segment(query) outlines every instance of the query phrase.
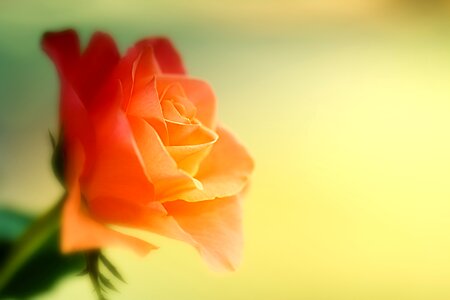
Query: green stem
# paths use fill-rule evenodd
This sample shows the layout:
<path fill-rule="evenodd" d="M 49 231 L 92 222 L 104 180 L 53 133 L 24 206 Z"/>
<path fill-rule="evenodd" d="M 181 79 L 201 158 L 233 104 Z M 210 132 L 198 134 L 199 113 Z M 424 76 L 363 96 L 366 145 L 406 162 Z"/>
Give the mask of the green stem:
<path fill-rule="evenodd" d="M 51 236 L 54 233 L 58 230 L 60 221 L 60 216 L 63 200 L 66 196 L 63 196 L 60 201 L 45 214 L 34 222 L 15 243 L 11 250 L 9 256 L 0 270 L 0 292 L 3 290 L 14 276 L 27 261 Z"/>

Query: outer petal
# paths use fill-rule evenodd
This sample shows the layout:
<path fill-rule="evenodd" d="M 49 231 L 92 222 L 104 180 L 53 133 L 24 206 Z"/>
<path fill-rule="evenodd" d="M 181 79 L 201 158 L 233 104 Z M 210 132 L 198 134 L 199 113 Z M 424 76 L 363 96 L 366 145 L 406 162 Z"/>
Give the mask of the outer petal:
<path fill-rule="evenodd" d="M 60 75 L 64 79 L 70 84 L 83 103 L 88 106 L 92 99 L 102 88 L 104 83 L 111 75 L 117 63 L 119 62 L 120 56 L 113 40 L 110 36 L 104 33 L 98 32 L 93 35 L 86 50 L 81 55 L 78 36 L 74 30 L 67 30 L 60 32 L 49 32 L 44 35 L 42 42 L 42 47 L 56 65 Z"/>
<path fill-rule="evenodd" d="M 101 91 L 106 81 L 110 78 L 113 71 L 120 59 L 120 55 L 113 39 L 108 34 L 97 32 L 92 37 L 87 48 L 82 55 L 77 65 L 77 72 L 73 79 L 73 83 L 81 99 L 88 108 L 96 95 Z"/>
<path fill-rule="evenodd" d="M 122 83 L 124 98 L 122 105 L 123 110 L 129 115 L 143 118 L 156 129 L 163 141 L 167 140 L 167 132 L 156 88 L 154 75 L 162 73 L 155 58 L 153 49 L 149 46 L 138 47 L 136 46 L 129 49 L 127 53 L 118 66 L 116 70 L 116 76 Z"/>
<path fill-rule="evenodd" d="M 171 76 L 161 75 L 156 77 L 156 81 L 158 92 L 161 96 L 167 88 L 175 83 L 181 85 L 188 99 L 193 103 L 197 110 L 196 117 L 202 124 L 212 129 L 214 129 L 217 123 L 216 100 L 214 93 L 209 84 L 201 80 L 189 78 L 181 76 Z"/>
<path fill-rule="evenodd" d="M 179 74 L 181 75 L 186 74 L 185 68 L 178 52 L 173 45 L 170 40 L 160 37 L 158 38 L 150 38 L 144 39 L 136 43 L 136 47 L 140 48 L 149 47 L 153 48 L 153 50 L 159 66 L 160 66 L 162 73 L 173 74 Z"/>
<path fill-rule="evenodd" d="M 128 101 L 136 87 L 142 88 L 150 82 L 156 74 L 160 74 L 161 71 L 154 55 L 152 47 L 140 47 L 134 46 L 129 49 L 124 57 L 122 58 L 115 71 L 115 77 L 123 83 L 125 93 L 124 94 L 127 99 L 124 109 L 125 111 L 128 104 Z"/>
<path fill-rule="evenodd" d="M 80 56 L 80 47 L 77 34 L 73 29 L 59 32 L 48 32 L 44 34 L 42 41 L 42 48 L 52 60 L 59 74 L 61 85 L 61 95 L 60 114 L 61 122 L 65 132 L 65 139 L 78 138 L 82 133 L 86 131 L 87 119 L 85 108 L 72 86 L 70 79 L 79 60 Z"/>
<path fill-rule="evenodd" d="M 83 205 L 80 193 L 79 178 L 83 165 L 83 157 L 81 145 L 74 144 L 70 150 L 72 159 L 67 169 L 68 173 L 69 186 L 68 190 L 69 192 L 63 208 L 62 217 L 62 224 L 61 245 L 62 251 L 66 253 L 70 252 L 93 249 L 117 245 L 129 247 L 143 256 L 156 247 L 141 240 L 117 232 L 94 220 Z"/>
<path fill-rule="evenodd" d="M 70 162 L 72 159 L 70 149 L 76 143 L 81 142 L 83 148 L 88 153 L 92 152 L 95 146 L 95 137 L 92 124 L 89 119 L 86 109 L 71 85 L 63 78 L 61 80 L 61 103 L 60 112 L 61 124 L 63 132 L 64 148 L 66 151 L 66 160 Z M 85 167 L 82 172 L 85 173 L 93 163 L 94 157 L 88 155 L 85 159 Z"/>
<path fill-rule="evenodd" d="M 219 270 L 233 270 L 240 264 L 243 243 L 241 218 L 242 214 L 241 209 L 241 202 L 238 195 L 226 198 L 192 203 L 181 201 L 166 202 L 164 205 L 169 213 L 178 223 L 184 231 L 188 233 L 197 244 L 196 246 L 207 262 L 212 267 Z"/>
<path fill-rule="evenodd" d="M 169 216 L 164 207 L 159 202 L 154 202 L 149 205 L 142 205 L 131 203 L 115 198 L 98 198 L 89 205 L 90 210 L 96 218 L 105 223 L 108 223 L 147 230 L 164 236 L 183 241 L 191 244 L 197 246 L 196 241 L 182 229 L 172 216 Z"/>
<path fill-rule="evenodd" d="M 114 197 L 137 203 L 148 203 L 154 200 L 154 188 L 150 178 L 146 172 L 144 164 L 135 141 L 125 113 L 121 110 L 120 101 L 121 94 L 117 90 L 104 94 L 101 100 L 95 100 L 98 105 L 101 101 L 110 102 L 109 106 L 100 106 L 98 111 L 92 112 L 91 118 L 95 132 L 96 142 L 96 150 L 92 153 L 88 153 L 88 156 L 96 158 L 88 175 L 82 180 L 82 188 L 88 200 L 103 197 Z"/>
<path fill-rule="evenodd" d="M 45 33 L 42 39 L 42 48 L 52 60 L 56 66 L 58 70 L 60 76 L 69 79 L 75 68 L 80 58 L 80 46 L 78 37 L 77 33 L 73 30 L 64 30 L 66 31 L 54 32 L 49 32 Z"/>
<path fill-rule="evenodd" d="M 162 72 L 155 55 L 154 49 L 151 46 L 147 45 L 143 47 L 136 46 L 139 52 L 139 57 L 134 63 L 133 69 L 134 83 L 136 88 L 141 88 L 149 82 L 153 80 L 156 74 L 161 74 Z"/>
<path fill-rule="evenodd" d="M 123 202 L 119 199 L 110 198 L 98 199 L 89 206 L 94 216 L 103 222 L 141 229 L 145 229 L 160 235 L 188 243 L 197 248 L 207 263 L 216 270 L 233 270 L 240 264 L 243 240 L 242 236 L 241 203 L 239 196 L 235 196 L 215 200 L 192 203 L 181 201 L 165 202 L 164 206 L 167 210 L 167 214 L 161 214 L 155 203 L 151 206 L 140 206 L 135 204 Z"/>
<path fill-rule="evenodd" d="M 246 150 L 237 140 L 232 134 L 222 127 L 218 127 L 217 132 L 219 136 L 218 140 L 214 145 L 209 155 L 205 158 L 200 167 L 196 177 L 203 185 L 203 190 L 193 190 L 177 194 L 178 198 L 187 201 L 199 201 L 226 197 L 238 194 L 247 185 L 251 173 L 254 167 L 253 161 Z"/>
<path fill-rule="evenodd" d="M 60 114 L 60 121 L 66 149 L 76 142 L 81 142 L 84 149 L 92 149 L 94 142 L 94 136 L 92 132 L 92 125 L 90 121 L 85 107 L 75 89 L 71 80 L 74 76 L 80 56 L 80 50 L 78 37 L 75 31 L 69 30 L 55 33 L 51 32 L 45 34 L 42 41 L 43 48 L 55 64 L 59 74 L 61 87 Z M 86 157 L 87 165 L 91 163 L 92 157 Z M 67 160 L 71 161 L 70 153 L 66 153 Z"/>

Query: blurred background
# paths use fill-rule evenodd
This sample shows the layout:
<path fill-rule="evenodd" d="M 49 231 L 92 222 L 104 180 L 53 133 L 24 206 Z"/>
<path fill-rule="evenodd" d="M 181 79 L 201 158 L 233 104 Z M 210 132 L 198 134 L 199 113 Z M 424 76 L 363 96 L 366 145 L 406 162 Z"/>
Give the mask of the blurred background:
<path fill-rule="evenodd" d="M 209 80 L 218 97 L 220 118 L 241 138 L 255 158 L 256 167 L 251 190 L 244 207 L 245 247 L 243 264 L 236 273 L 218 274 L 209 270 L 195 250 L 181 243 L 154 236 L 149 238 L 162 248 L 143 259 L 126 250 L 112 249 L 107 252 L 129 283 L 119 285 L 120 293 L 111 293 L 110 299 L 281 299 L 364 299 L 450 299 L 450 0 L 340 0 L 160 1 L 128 0 L 27 1 L 0 0 L 0 205 L 40 214 L 55 202 L 62 192 L 50 169 L 51 148 L 47 130 L 57 131 L 58 82 L 53 66 L 40 49 L 40 37 L 44 31 L 73 27 L 80 31 L 85 42 L 96 29 L 113 34 L 123 52 L 136 39 L 150 35 L 168 35 L 178 47 L 191 75 Z M 37 299 L 94 299 L 94 293 L 86 276 L 64 280 L 52 291 Z"/>

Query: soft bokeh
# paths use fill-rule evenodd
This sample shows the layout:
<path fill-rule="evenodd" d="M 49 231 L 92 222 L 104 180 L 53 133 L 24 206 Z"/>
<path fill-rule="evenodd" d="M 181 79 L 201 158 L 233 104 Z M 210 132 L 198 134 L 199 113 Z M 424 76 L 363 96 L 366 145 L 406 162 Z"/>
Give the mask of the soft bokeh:
<path fill-rule="evenodd" d="M 135 40 L 147 35 L 166 35 L 173 39 L 183 56 L 191 75 L 209 80 L 217 93 L 221 120 L 235 131 L 253 153 L 257 166 L 249 196 L 246 201 L 244 218 L 246 247 L 242 267 L 236 273 L 218 274 L 210 271 L 195 251 L 181 243 L 149 235 L 162 248 L 143 259 L 126 250 L 112 249 L 107 251 L 129 283 L 118 286 L 121 292 L 111 294 L 111 299 L 380 299 L 450 299 L 450 40 L 449 3 L 445 1 L 374 0 L 312 1 L 265 0 L 261 1 L 106 1 L 25 1 L 1 0 L 0 5 L 0 205 L 38 213 L 48 208 L 62 192 L 51 172 L 49 162 L 51 149 L 47 130 L 57 131 L 58 82 L 53 66 L 40 50 L 39 41 L 43 31 L 72 27 L 80 30 L 85 41 L 97 29 L 111 32 L 123 50 Z M 88 278 L 77 277 L 62 282 L 55 290 L 38 299 L 95 299 Z"/>

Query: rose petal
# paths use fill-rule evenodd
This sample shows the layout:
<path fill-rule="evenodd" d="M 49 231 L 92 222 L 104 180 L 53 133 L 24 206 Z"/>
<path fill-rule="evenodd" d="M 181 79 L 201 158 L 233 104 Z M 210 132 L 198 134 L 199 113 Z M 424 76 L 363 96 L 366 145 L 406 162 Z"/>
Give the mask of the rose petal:
<path fill-rule="evenodd" d="M 170 217 L 164 207 L 158 202 L 153 202 L 149 205 L 139 205 L 134 203 L 130 203 L 116 198 L 97 198 L 89 204 L 90 210 L 96 218 L 102 221 L 102 222 L 139 229 L 146 230 L 171 238 L 187 242 L 196 246 L 197 244 L 190 235 L 185 232 L 174 219 L 171 215 Z"/>
<path fill-rule="evenodd" d="M 90 115 L 95 132 L 96 140 L 96 148 L 94 153 L 89 153 L 89 156 L 95 157 L 95 163 L 86 178 L 83 178 L 83 188 L 87 198 L 92 199 L 103 197 L 117 197 L 131 202 L 140 203 L 147 203 L 155 200 L 154 195 L 154 189 L 150 178 L 146 172 L 143 160 L 140 154 L 127 119 L 120 106 L 120 97 L 119 91 L 112 93 L 103 95 L 106 104 L 95 111 Z M 96 103 L 102 103 L 99 99 Z"/>
<path fill-rule="evenodd" d="M 162 108 L 163 114 L 165 119 L 170 121 L 180 123 L 187 124 L 191 123 L 189 119 L 180 114 L 180 112 L 177 108 L 172 101 L 167 100 L 163 100 L 161 103 L 160 107 Z"/>
<path fill-rule="evenodd" d="M 171 122 L 167 120 L 166 121 L 169 137 L 169 144 L 166 148 L 179 167 L 191 175 L 195 176 L 204 158 L 208 155 L 219 136 L 215 132 L 200 124 L 186 124 Z"/>
<path fill-rule="evenodd" d="M 195 176 L 198 171 L 200 164 L 209 153 L 214 143 L 208 143 L 206 144 L 195 145 L 181 146 L 170 146 L 166 147 L 167 150 L 176 162 L 178 167 L 186 172 L 192 176 Z M 203 189 L 203 185 L 201 185 L 201 190 Z"/>
<path fill-rule="evenodd" d="M 128 49 L 126 55 L 121 60 L 117 66 L 115 72 L 115 78 L 119 79 L 123 84 L 124 90 L 126 91 L 124 94 L 126 98 L 124 109 L 125 111 L 132 94 L 136 87 L 142 88 L 154 79 L 155 74 L 160 74 L 161 71 L 154 55 L 152 47 L 139 47 L 135 46 Z"/>
<path fill-rule="evenodd" d="M 98 32 L 93 35 L 85 51 L 80 55 L 80 45 L 77 33 L 73 29 L 60 32 L 49 32 L 44 35 L 42 42 L 42 47 L 56 65 L 61 77 L 65 78 L 72 86 L 84 104 L 88 106 L 94 97 L 101 89 L 106 80 L 110 77 L 112 72 L 120 59 L 120 55 L 115 44 L 113 39 L 105 33 Z"/>
<path fill-rule="evenodd" d="M 48 32 L 43 35 L 42 42 L 42 48 L 52 60 L 56 66 L 60 76 L 65 78 L 68 80 L 70 79 L 74 69 L 76 67 L 80 57 L 80 45 L 77 33 L 73 30 L 66 30 L 59 32 Z"/>
<path fill-rule="evenodd" d="M 72 30 L 54 33 L 50 32 L 44 35 L 42 43 L 44 49 L 54 63 L 59 73 L 61 87 L 60 120 L 63 135 L 64 149 L 69 149 L 77 141 L 81 142 L 83 148 L 90 152 L 94 145 L 94 136 L 92 132 L 92 125 L 88 117 L 88 114 L 83 103 L 76 92 L 70 79 L 73 75 L 75 69 L 80 56 L 79 41 L 76 32 Z M 92 157 L 86 157 L 86 166 L 92 165 Z M 69 153 L 65 153 L 67 161 L 71 160 Z"/>
<path fill-rule="evenodd" d="M 176 162 L 179 168 L 187 172 L 192 176 L 196 176 L 199 169 L 201 163 L 210 152 L 214 144 L 218 140 L 217 135 L 214 134 L 211 138 L 203 143 L 187 145 L 173 146 L 166 146 L 167 151 L 169 152 L 171 156 Z"/>
<path fill-rule="evenodd" d="M 135 117 L 129 116 L 129 122 L 142 157 L 146 170 L 155 186 L 155 192 L 158 200 L 162 201 L 171 195 L 176 195 L 181 191 L 194 189 L 196 188 L 196 184 L 193 178 L 178 168 L 176 163 L 167 151 L 158 136 L 157 132 L 147 123 L 143 120 Z"/>
<path fill-rule="evenodd" d="M 196 108 L 196 117 L 202 124 L 211 129 L 214 129 L 216 125 L 216 98 L 210 86 L 205 82 L 201 80 L 183 77 L 181 76 L 176 76 L 158 75 L 156 79 L 157 90 L 160 95 L 167 89 L 167 87 L 175 83 L 181 86 L 187 98 L 193 103 Z"/>
<path fill-rule="evenodd" d="M 130 100 L 127 110 L 127 115 L 143 118 L 157 131 L 163 142 L 167 142 L 167 128 L 164 119 L 159 99 L 157 93 L 155 85 L 155 80 L 153 79 L 143 88 L 139 89 L 134 92 Z"/>
<path fill-rule="evenodd" d="M 133 68 L 134 73 L 133 75 L 134 79 L 135 89 L 138 89 L 147 84 L 154 79 L 155 74 L 161 74 L 162 72 L 155 55 L 154 49 L 150 46 L 146 46 L 142 47 L 135 46 L 139 49 L 140 53 L 138 58 L 135 62 Z"/>
<path fill-rule="evenodd" d="M 123 110 L 129 115 L 143 118 L 156 129 L 163 141 L 167 141 L 167 131 L 160 105 L 154 77 L 157 74 L 161 73 L 152 49 L 150 46 L 138 47 L 136 46 L 129 49 L 124 57 L 119 64 L 116 70 L 116 76 L 122 83 L 124 98 L 122 105 Z"/>
<path fill-rule="evenodd" d="M 183 201 L 166 202 L 164 205 L 170 215 L 176 220 L 183 230 L 189 234 L 197 244 L 196 246 L 208 264 L 212 267 L 218 270 L 233 270 L 240 264 L 243 240 L 242 236 L 241 211 L 241 202 L 239 196 L 234 196 L 226 198 L 192 203 Z"/>
<path fill-rule="evenodd" d="M 234 270 L 240 264 L 243 240 L 242 236 L 241 203 L 239 196 L 235 196 L 215 200 L 192 203 L 181 201 L 165 202 L 164 206 L 168 213 L 164 215 L 152 207 L 144 206 L 139 206 L 135 204 L 124 202 L 118 199 L 110 198 L 97 199 L 89 206 L 93 214 L 103 222 L 130 227 L 147 230 L 166 237 L 186 242 L 197 248 L 207 263 L 216 270 Z"/>
<path fill-rule="evenodd" d="M 191 145 L 210 144 L 215 142 L 218 138 L 217 134 L 213 131 L 206 127 L 201 124 L 188 124 L 176 122 L 171 121 L 166 119 L 166 124 L 168 132 L 169 138 L 169 146 L 182 146 Z"/>
<path fill-rule="evenodd" d="M 163 91 L 159 93 L 160 97 L 160 101 L 168 100 L 176 104 L 178 108 L 181 108 L 181 112 L 183 116 L 189 119 L 193 119 L 195 117 L 197 110 L 194 104 L 188 99 L 186 94 L 181 85 L 177 82 L 173 82 L 165 87 Z"/>
<path fill-rule="evenodd" d="M 63 132 L 63 139 L 65 154 L 66 155 L 65 160 L 70 162 L 72 160 L 69 149 L 77 142 L 81 142 L 83 148 L 88 153 L 94 151 L 95 143 L 95 136 L 93 133 L 93 127 L 86 110 L 83 104 L 69 83 L 63 78 L 61 78 L 61 103 L 60 112 L 61 124 Z M 86 174 L 93 164 L 94 157 L 88 155 L 85 159 L 85 165 L 83 174 Z"/>
<path fill-rule="evenodd" d="M 126 54 L 119 62 L 116 66 L 112 78 L 116 79 L 122 83 L 122 90 L 124 97 L 122 104 L 122 108 L 125 112 L 126 110 L 133 91 L 135 78 L 134 73 L 135 73 L 136 65 L 140 55 L 140 52 L 134 47 L 128 49 Z"/>
<path fill-rule="evenodd" d="M 211 151 L 201 164 L 195 178 L 199 180 L 203 186 L 203 190 L 196 189 L 178 194 L 179 199 L 187 201 L 200 201 L 231 196 L 240 192 L 247 185 L 249 178 L 254 166 L 251 158 L 246 150 L 237 140 L 232 134 L 222 127 L 218 127 L 217 132 L 219 139 L 213 146 Z"/>
<path fill-rule="evenodd" d="M 66 30 L 59 32 L 48 32 L 44 34 L 42 41 L 42 48 L 52 60 L 59 74 L 61 87 L 60 119 L 64 132 L 64 138 L 67 143 L 75 139 L 81 139 L 84 146 L 84 137 L 89 130 L 87 115 L 85 108 L 75 91 L 71 83 L 71 79 L 75 68 L 80 57 L 80 47 L 77 33 L 73 30 Z"/>
<path fill-rule="evenodd" d="M 137 253 L 141 255 L 146 255 L 150 250 L 157 249 L 157 247 L 141 240 L 118 232 L 111 229 L 90 217 L 85 208 L 83 209 L 80 197 L 78 184 L 74 184 L 70 186 L 70 192 L 68 196 L 63 211 L 62 220 L 62 231 L 61 250 L 65 253 L 88 250 L 93 249 L 97 249 L 109 246 L 124 246 L 132 249 Z"/>
<path fill-rule="evenodd" d="M 101 90 L 107 79 L 109 79 L 113 71 L 120 59 L 120 55 L 113 39 L 108 34 L 100 32 L 96 32 L 92 37 L 86 49 L 77 64 L 77 72 L 73 80 L 74 86 L 81 99 L 87 107 L 88 109 L 93 99 Z"/>
<path fill-rule="evenodd" d="M 74 145 L 71 149 L 71 155 L 72 159 L 68 167 L 69 181 L 68 195 L 65 201 L 62 213 L 62 219 L 61 250 L 65 253 L 101 248 L 107 246 L 123 246 L 131 248 L 139 254 L 144 255 L 156 247 L 148 243 L 141 240 L 115 231 L 98 222 L 91 217 L 82 203 L 80 192 L 79 177 L 82 171 L 83 165 L 83 158 L 81 146 Z"/>
<path fill-rule="evenodd" d="M 153 50 L 159 66 L 161 69 L 162 73 L 173 74 L 179 74 L 181 75 L 186 74 L 185 68 L 178 52 L 174 47 L 170 40 L 161 37 L 159 38 L 150 38 L 144 39 L 136 43 L 136 47 L 141 48 L 147 47 L 151 47 Z"/>

